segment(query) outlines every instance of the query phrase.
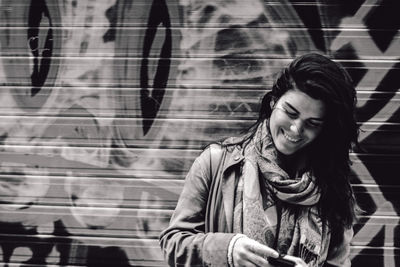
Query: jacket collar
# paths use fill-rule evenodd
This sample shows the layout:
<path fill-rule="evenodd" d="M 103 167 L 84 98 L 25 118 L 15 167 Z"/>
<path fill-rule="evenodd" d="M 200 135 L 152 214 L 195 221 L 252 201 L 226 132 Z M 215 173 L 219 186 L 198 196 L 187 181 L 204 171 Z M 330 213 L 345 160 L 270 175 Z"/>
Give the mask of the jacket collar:
<path fill-rule="evenodd" d="M 223 173 L 228 169 L 233 166 L 238 164 L 242 162 L 244 158 L 243 151 L 242 147 L 239 145 L 235 145 L 227 148 L 225 163 L 226 162 L 223 167 Z"/>

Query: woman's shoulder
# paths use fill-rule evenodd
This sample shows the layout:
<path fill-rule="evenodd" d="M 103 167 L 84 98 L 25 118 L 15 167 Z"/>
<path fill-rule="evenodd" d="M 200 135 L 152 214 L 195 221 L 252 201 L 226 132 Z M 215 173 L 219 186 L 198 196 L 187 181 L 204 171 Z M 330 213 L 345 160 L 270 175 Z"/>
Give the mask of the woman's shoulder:
<path fill-rule="evenodd" d="M 239 152 L 242 148 L 243 142 L 243 138 L 239 137 L 229 137 L 222 140 L 214 142 L 209 144 L 204 148 L 202 153 L 203 157 L 209 157 L 209 155 L 212 159 L 215 155 L 219 155 L 224 153 L 229 154 L 234 153 L 234 150 L 239 150 Z"/>
<path fill-rule="evenodd" d="M 224 159 L 224 166 L 226 162 L 230 162 L 232 157 L 236 159 L 240 157 L 243 153 L 242 154 L 242 149 L 243 139 L 239 137 L 229 137 L 220 141 L 211 143 L 206 146 L 199 157 L 201 161 L 205 161 L 210 162 L 213 164 L 219 162 Z"/>
<path fill-rule="evenodd" d="M 243 143 L 245 139 L 243 136 L 232 136 L 234 137 L 229 137 L 224 139 L 221 143 L 222 146 L 230 147 L 233 146 L 241 146 Z"/>

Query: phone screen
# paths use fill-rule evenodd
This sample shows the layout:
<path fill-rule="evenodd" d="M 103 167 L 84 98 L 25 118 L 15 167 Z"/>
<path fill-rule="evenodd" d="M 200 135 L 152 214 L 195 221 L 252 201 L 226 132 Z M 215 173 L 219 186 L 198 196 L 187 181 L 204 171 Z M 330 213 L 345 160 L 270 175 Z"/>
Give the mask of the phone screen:
<path fill-rule="evenodd" d="M 285 256 L 283 255 L 281 255 L 277 258 L 268 257 L 268 262 L 275 266 L 283 267 L 296 266 L 296 263 L 290 260 L 282 258 Z"/>

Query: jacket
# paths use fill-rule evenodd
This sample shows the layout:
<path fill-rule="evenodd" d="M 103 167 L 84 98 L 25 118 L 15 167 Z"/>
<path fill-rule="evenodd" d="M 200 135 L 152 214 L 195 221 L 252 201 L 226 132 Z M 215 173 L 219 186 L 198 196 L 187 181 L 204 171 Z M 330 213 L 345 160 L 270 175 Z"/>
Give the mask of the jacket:
<path fill-rule="evenodd" d="M 214 143 L 204 150 L 195 160 L 186 177 L 184 186 L 175 210 L 171 218 L 169 226 L 160 235 L 160 245 L 167 261 L 170 266 L 228 266 L 227 254 L 229 244 L 235 233 L 232 233 L 233 223 L 234 198 L 236 185 L 241 173 L 241 163 L 244 159 L 243 150 L 240 145 L 222 147 Z M 350 242 L 354 231 L 350 229 L 345 231 L 342 243 L 329 249 L 325 266 L 350 266 L 349 254 L 350 250 Z"/>

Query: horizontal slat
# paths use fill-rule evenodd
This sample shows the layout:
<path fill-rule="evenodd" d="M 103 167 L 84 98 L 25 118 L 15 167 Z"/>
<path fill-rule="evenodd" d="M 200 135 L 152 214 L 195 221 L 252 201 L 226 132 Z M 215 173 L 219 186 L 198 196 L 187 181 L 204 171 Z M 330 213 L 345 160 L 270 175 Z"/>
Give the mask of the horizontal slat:
<path fill-rule="evenodd" d="M 15 116 L 16 120 L 20 116 L 30 116 L 34 117 L 51 116 L 93 117 L 94 113 L 100 119 L 107 117 L 123 116 L 127 118 L 142 118 L 142 108 L 139 104 L 141 89 L 139 88 L 79 87 L 59 87 L 49 88 L 36 94 L 36 97 L 45 98 L 51 95 L 57 96 L 60 101 L 47 102 L 45 106 L 40 101 L 27 101 L 21 106 L 12 101 L 4 101 L 0 107 L 0 116 Z M 162 101 L 166 104 L 161 106 L 156 118 L 185 119 L 193 118 L 200 119 L 237 119 L 254 120 L 258 115 L 258 110 L 261 98 L 267 91 L 264 87 L 250 89 L 223 88 L 205 89 L 188 88 L 183 89 L 175 88 L 168 88 Z M 400 122 L 400 115 L 397 111 L 400 104 L 400 92 L 376 92 L 372 91 L 358 91 L 357 95 L 358 101 L 357 119 L 361 121 L 386 122 Z M 0 87 L 0 93 L 16 99 L 24 99 L 31 92 L 31 87 L 4 87 Z M 90 102 L 78 101 L 85 98 L 90 99 L 107 99 L 107 103 L 95 105 Z M 73 98 L 77 104 L 71 104 Z"/>
<path fill-rule="evenodd" d="M 108 208 L 82 207 L 71 206 L 46 206 L 37 204 L 23 210 L 15 210 L 13 205 L 4 205 L 0 212 L 1 224 L 1 232 L 12 235 L 17 233 L 29 235 L 33 233 L 28 226 L 33 225 L 39 225 L 37 231 L 41 234 L 52 234 L 57 224 L 54 227 L 53 222 L 60 220 L 66 228 L 68 233 L 72 236 L 82 237 L 107 238 L 148 238 L 157 239 L 160 232 L 168 226 L 174 207 L 165 210 L 140 208 L 142 209 L 114 208 L 115 212 L 111 213 L 112 209 Z M 383 215 L 383 212 L 376 212 L 370 216 L 361 216 L 355 226 L 355 236 L 352 242 L 353 245 L 359 245 L 380 246 L 380 243 L 369 243 L 374 239 L 372 235 L 376 235 L 383 230 L 387 232 L 397 232 L 396 228 L 400 221 L 400 217 L 392 211 L 391 215 Z M 394 237 L 388 236 L 384 238 L 385 246 L 397 246 L 399 240 L 396 234 Z M 26 230 L 21 229 L 21 222 L 27 227 Z M 147 199 L 142 202 L 147 206 Z"/>
<path fill-rule="evenodd" d="M 43 232 L 38 234 L 33 232 L 27 228 L 23 230 L 20 224 L 8 224 L 2 223 L 2 240 L 10 240 L 7 242 L 13 242 L 22 241 L 21 239 L 35 243 L 39 241 L 46 242 L 46 237 L 50 242 L 50 238 L 58 238 L 52 234 L 56 226 L 58 232 L 64 230 L 64 236 L 68 233 L 68 237 L 59 237 L 58 242 L 68 243 L 69 239 L 78 240 L 88 245 L 95 246 L 93 245 L 104 246 L 113 243 L 122 247 L 129 245 L 134 247 L 141 240 L 148 242 L 152 240 L 157 241 L 160 233 L 168 226 L 169 216 L 164 216 L 154 213 L 151 215 L 142 212 L 141 216 L 136 216 L 128 217 L 120 216 L 116 217 L 116 223 L 104 229 L 100 228 L 87 228 L 78 224 L 74 218 L 65 216 L 62 219 L 62 225 L 59 221 L 53 225 L 49 223 L 48 228 L 41 226 L 38 229 Z M 382 246 L 391 247 L 396 247 L 396 242 L 395 236 L 387 236 L 374 242 L 375 238 L 379 236 L 380 232 L 385 231 L 388 233 L 396 233 L 396 228 L 399 221 L 399 217 L 389 217 L 382 219 L 378 217 L 372 217 L 364 224 L 359 223 L 355 225 L 356 231 L 351 243 L 354 246 L 365 246 L 378 248 Z M 67 227 L 66 230 L 58 227 Z M 101 214 L 97 216 L 101 219 Z M 31 215 L 28 211 L 27 216 Z M 46 217 L 46 213 L 42 216 Z"/>
<path fill-rule="evenodd" d="M 73 205 L 78 205 L 84 207 L 102 208 L 111 209 L 116 207 L 125 209 L 140 208 L 173 209 L 183 186 L 184 174 L 174 176 L 175 179 L 150 178 L 119 178 L 72 176 L 42 176 L 26 173 L 14 166 L 15 170 L 10 167 L 7 174 L 7 167 L 0 176 L 1 180 L 0 202 L 5 203 L 14 203 L 9 209 L 22 209 L 29 206 L 33 203 L 44 206 L 51 205 L 59 207 Z M 379 215 L 387 215 L 384 211 L 392 215 L 395 210 L 400 210 L 400 200 L 397 195 L 400 185 L 385 184 L 385 180 L 380 183 L 372 184 L 354 184 L 353 189 L 363 209 L 370 214 L 374 213 L 378 207 L 383 206 L 389 201 L 392 205 L 384 208 Z M 43 189 L 39 193 L 34 189 Z M 75 171 L 71 168 L 70 172 Z"/>
<path fill-rule="evenodd" d="M 352 170 L 357 175 L 353 176 L 352 182 L 354 183 L 386 185 L 394 185 L 399 186 L 400 184 L 397 174 L 400 170 L 399 171 L 400 165 L 399 167 L 400 158 L 399 154 L 388 155 L 376 154 L 354 154 L 349 158 L 353 161 Z"/>
<path fill-rule="evenodd" d="M 193 152 L 184 152 L 173 158 L 182 158 L 187 157 L 185 160 L 179 161 L 183 164 L 177 164 L 175 169 L 165 169 L 166 164 L 162 164 L 163 160 L 158 150 L 153 150 L 153 155 L 156 155 L 159 160 L 159 165 L 154 168 L 155 169 L 139 167 L 127 169 L 114 162 L 115 168 L 93 165 L 89 164 L 88 159 L 77 161 L 69 160 L 63 157 L 54 155 L 52 156 L 35 155 L 28 152 L 24 155 L 20 156 L 12 153 L 3 154 L 2 167 L 6 177 L 11 177 L 15 171 L 17 178 L 20 172 L 29 177 L 36 175 L 48 177 L 49 173 L 57 175 L 55 179 L 63 179 L 68 171 L 73 171 L 73 177 L 96 177 L 110 179 L 116 179 L 120 178 L 149 179 L 164 179 L 169 180 L 178 179 L 183 180 L 187 171 L 194 159 L 200 153 L 199 149 Z M 351 176 L 353 184 L 367 184 L 394 185 L 399 186 L 400 182 L 396 175 L 399 171 L 399 157 L 395 155 L 371 155 L 353 154 L 351 158 L 353 163 Z M 126 149 L 127 155 L 131 149 Z M 13 165 L 20 164 L 20 167 Z M 40 165 L 42 168 L 35 167 Z M 131 162 L 129 158 L 126 161 Z M 147 160 L 143 159 L 144 163 Z"/>
<path fill-rule="evenodd" d="M 398 138 L 400 135 L 400 123 L 372 123 L 366 122 L 361 125 L 360 130 L 361 128 L 359 137 L 361 141 L 361 146 L 364 153 L 393 153 L 398 154 L 400 151 L 400 139 Z"/>
<path fill-rule="evenodd" d="M 82 238 L 76 237 L 72 238 L 45 236 L 40 238 L 36 237 L 29 238 L 22 235 L 18 238 L 17 236 L 7 236 L 1 235 L 3 247 L 26 247 L 46 249 L 47 248 L 56 248 L 60 251 L 64 251 L 68 253 L 66 260 L 72 265 L 79 265 L 88 266 L 90 262 L 92 266 L 112 266 L 118 263 L 133 264 L 133 266 L 155 266 L 166 266 L 157 240 L 143 239 L 124 239 L 120 238 L 116 239 L 104 238 Z M 48 253 L 45 258 L 51 263 L 57 263 L 60 259 L 60 253 L 55 249 Z M 28 260 L 27 251 L 23 250 L 21 254 L 13 255 L 12 259 L 15 262 Z"/>
<path fill-rule="evenodd" d="M 171 49 L 172 57 L 187 57 L 187 52 L 192 49 L 197 52 L 191 54 L 191 58 L 201 58 L 226 56 L 242 58 L 291 58 L 290 54 L 284 53 L 283 42 L 271 42 L 271 38 L 279 38 L 283 33 L 291 38 L 309 39 L 311 35 L 322 33 L 326 38 L 340 33 L 335 39 L 335 43 L 342 44 L 353 44 L 357 49 L 356 57 L 360 59 L 377 59 L 394 60 L 398 59 L 395 49 L 390 49 L 383 55 L 376 55 L 376 46 L 370 35 L 377 34 L 383 35 L 391 34 L 384 30 L 362 29 L 333 29 L 279 28 L 279 32 L 272 28 L 254 28 L 250 27 L 232 28 L 215 27 L 211 28 L 181 27 L 171 29 L 171 40 L 177 40 L 191 32 L 200 32 L 202 36 L 215 37 L 215 46 L 197 46 L 204 39 L 200 38 L 190 46 L 186 47 L 175 45 Z M 108 57 L 112 56 L 119 57 L 142 57 L 143 53 L 141 46 L 131 49 L 122 45 L 122 40 L 132 40 L 142 45 L 147 27 L 114 27 L 117 39 L 113 46 L 103 42 L 103 38 L 109 29 L 108 27 L 94 27 L 89 29 L 85 27 L 62 27 L 62 30 L 54 31 L 53 40 L 62 42 L 60 46 L 52 49 L 52 57 L 56 58 L 60 56 L 68 58 L 73 57 Z M 28 46 L 27 35 L 27 27 L 10 27 L 0 28 L 0 39 L 8 40 L 11 31 L 14 42 L 2 47 L 0 56 L 14 56 L 23 57 L 32 56 Z M 348 56 L 354 56 L 354 51 L 352 47 L 343 45 L 335 56 L 341 58 Z M 91 39 L 90 48 L 83 53 L 81 47 L 76 42 L 87 42 L 88 35 Z M 308 52 L 320 52 L 316 49 L 298 47 L 296 53 L 301 54 Z M 158 56 L 161 44 L 154 44 L 152 57 Z M 400 41 L 400 35 L 394 35 L 392 43 Z M 75 41 L 69 41 L 70 37 L 64 32 L 74 35 Z M 160 35 L 165 29 L 159 28 Z M 48 30 L 45 26 L 42 31 L 46 32 Z M 282 53 L 277 52 L 281 46 Z M 87 35 L 81 35 L 83 31 Z"/>
<path fill-rule="evenodd" d="M 143 155 L 142 161 L 135 170 L 115 170 L 87 165 L 86 169 L 80 168 L 84 163 L 71 164 L 69 168 L 62 166 L 69 161 L 56 156 L 50 157 L 32 156 L 37 160 L 43 158 L 39 168 L 34 168 L 26 164 L 36 165 L 39 163 L 28 161 L 29 157 L 17 157 L 13 160 L 8 157 L 2 164 L 3 169 L 2 176 L 0 201 L 4 203 L 10 203 L 9 210 L 21 210 L 22 213 L 33 204 L 45 207 L 47 205 L 60 207 L 74 205 L 85 208 L 108 209 L 111 213 L 113 208 L 130 209 L 134 208 L 173 209 L 183 186 L 183 181 L 186 174 L 182 166 L 190 166 L 192 157 L 180 160 L 181 165 L 176 165 L 172 172 L 165 170 L 166 174 L 158 176 L 162 171 L 161 166 L 172 167 L 167 164 L 172 154 L 166 154 L 160 150 L 154 150 L 153 158 L 157 154 L 159 164 L 158 171 L 152 171 L 150 166 L 146 166 L 146 157 L 151 155 L 138 151 L 136 152 Z M 355 160 L 353 165 L 354 175 L 353 180 L 359 180 L 353 186 L 356 197 L 361 207 L 367 214 L 384 215 L 389 215 L 393 216 L 400 212 L 400 200 L 397 195 L 400 185 L 394 173 L 398 173 L 398 162 L 394 162 L 390 166 L 387 161 L 383 167 L 376 156 L 375 161 L 377 165 L 389 172 L 392 176 L 370 176 L 381 169 L 374 170 L 368 163 Z M 56 172 L 58 176 L 48 175 Z M 360 184 L 360 182 L 368 182 L 371 184 Z M 177 161 L 178 155 L 171 161 Z M 181 154 L 182 158 L 189 155 Z M 106 176 L 112 171 L 112 176 Z M 365 170 L 370 167 L 370 172 Z"/>
<path fill-rule="evenodd" d="M 358 120 L 363 122 L 367 121 L 374 122 L 400 122 L 400 115 L 399 111 L 400 103 L 400 92 L 396 91 L 390 92 L 375 91 L 371 90 L 372 91 L 363 91 L 357 93 L 357 105 L 356 116 Z"/>
<path fill-rule="evenodd" d="M 113 257 L 111 255 L 112 260 L 112 264 L 116 265 L 120 264 L 133 264 L 127 266 L 150 267 L 168 267 L 167 263 L 163 261 L 151 260 L 152 259 L 133 260 L 129 263 L 126 262 L 126 259 L 121 259 L 117 256 Z M 68 263 L 68 267 L 75 267 L 90 266 L 94 265 L 88 265 L 87 261 L 91 262 L 88 264 L 97 264 L 94 266 L 109 266 L 110 263 L 107 261 L 105 261 L 105 265 L 100 265 L 102 264 L 96 254 L 95 257 L 95 262 L 91 259 L 86 261 L 81 259 L 81 262 L 86 262 L 81 264 L 76 263 L 72 264 Z M 52 256 L 52 260 L 54 263 L 48 263 L 44 266 L 49 267 L 60 267 L 59 260 L 56 256 Z M 21 258 L 20 262 L 7 263 L 7 267 L 20 267 L 22 261 L 26 260 L 26 256 L 23 255 L 18 258 Z M 43 263 L 33 263 L 30 260 L 29 265 L 31 267 L 43 267 Z M 110 253 L 109 249 L 105 249 L 105 251 L 98 249 L 102 256 L 104 256 L 104 253 Z M 5 263 L 0 260 L 0 263 Z M 111 248 L 111 250 L 113 249 L 115 248 Z"/>
<path fill-rule="evenodd" d="M 22 171 L 28 174 L 46 175 L 50 174 L 55 175 L 64 175 L 70 171 L 76 172 L 81 176 L 120 177 L 127 177 L 131 176 L 138 177 L 170 177 L 170 174 L 186 172 L 191 165 L 196 156 L 200 155 L 200 150 L 160 149 L 107 148 L 99 149 L 101 148 L 54 147 L 50 146 L 44 147 L 31 146 L 33 147 L 9 146 L 3 149 L 12 149 L 12 151 L 1 151 L 0 155 L 4 172 L 6 167 L 10 170 Z M 355 154 L 350 158 L 354 161 L 352 168 L 360 175 L 363 182 L 372 182 L 371 174 L 378 176 L 373 176 L 379 184 L 399 184 L 394 175 L 398 170 L 399 156 L 395 154 L 389 155 L 381 155 Z M 107 162 L 102 162 L 102 155 Z M 388 183 L 384 182 L 387 177 Z M 95 157 L 99 157 L 97 161 Z"/>
<path fill-rule="evenodd" d="M 1 233 L 10 235 L 17 234 L 32 235 L 30 234 L 51 235 L 55 230 L 58 231 L 57 227 L 61 227 L 59 221 L 65 227 L 65 231 L 69 236 L 86 237 L 92 237 L 93 240 L 100 239 L 116 239 L 120 238 L 124 240 L 128 238 L 148 238 L 157 239 L 161 231 L 167 227 L 174 207 L 167 210 L 155 209 L 147 209 L 143 207 L 147 204 L 147 200 L 143 200 L 142 209 L 114 208 L 78 207 L 71 204 L 68 206 L 56 206 L 34 205 L 20 209 L 14 209 L 18 205 L 4 204 L 0 211 L 1 224 Z M 37 233 L 32 233 L 31 228 L 37 226 Z M 25 225 L 22 228 L 21 224 Z"/>
<path fill-rule="evenodd" d="M 3 205 L 0 214 L 2 221 L 9 221 L 10 223 L 1 223 L 1 232 L 13 235 L 12 233 L 29 234 L 29 227 L 25 232 L 20 229 L 20 222 L 26 225 L 43 223 L 38 230 L 41 234 L 51 234 L 55 227 L 50 223 L 57 220 L 62 221 L 70 235 L 80 237 L 92 237 L 102 240 L 102 238 L 150 238 L 157 239 L 160 232 L 167 227 L 173 208 L 168 210 L 148 209 L 132 209 L 126 208 L 116 209 L 118 214 L 111 214 L 109 208 L 81 207 L 69 206 L 54 206 L 34 205 L 22 210 L 18 210 L 12 209 L 14 205 Z M 377 212 L 372 216 L 362 216 L 355 226 L 356 232 L 355 236 L 352 242 L 353 245 L 360 245 L 379 246 L 380 244 L 369 243 L 372 238 L 371 234 L 378 234 L 384 226 L 386 231 L 393 232 L 400 221 L 400 217 L 394 213 L 392 216 L 382 216 L 382 213 Z M 385 246 L 394 246 L 398 240 L 387 237 L 385 240 Z M 142 200 L 146 206 L 149 199 Z M 147 196 L 153 196 L 151 193 Z"/>
<path fill-rule="evenodd" d="M 369 186 L 357 185 L 353 187 L 356 198 L 361 208 L 364 212 L 368 214 L 383 215 L 387 215 L 392 216 L 400 213 L 400 199 L 398 196 L 400 186 L 396 186 L 390 185 L 391 186 L 380 185 L 373 185 Z"/>
<path fill-rule="evenodd" d="M 7 170 L 13 172 L 40 175 L 45 175 L 49 174 L 57 176 L 68 173 L 94 177 L 128 177 L 132 176 L 137 177 L 169 177 L 173 174 L 180 174 L 188 169 L 196 156 L 199 154 L 199 150 L 174 150 L 169 149 L 165 150 L 153 149 L 113 149 L 109 148 L 105 155 L 99 152 L 96 148 L 79 150 L 73 149 L 68 151 L 67 146 L 61 150 L 52 148 L 32 153 L 23 148 L 13 152 L 5 153 L 0 153 L 0 157 L 2 161 L 3 172 Z"/>
<path fill-rule="evenodd" d="M 99 261 L 97 266 L 110 266 L 110 264 L 123 259 L 119 258 L 120 254 L 114 254 L 112 250 L 106 248 L 114 247 L 118 247 L 127 254 L 125 260 L 129 260 L 133 266 L 142 266 L 140 265 L 135 265 L 145 258 L 150 259 L 145 266 L 153 266 L 153 264 L 160 264 L 162 267 L 163 258 L 158 244 L 158 240 L 126 240 L 121 239 L 108 241 L 103 239 L 98 239 L 97 242 L 91 239 L 74 237 L 72 244 L 70 238 L 59 237 L 50 239 L 46 242 L 45 238 L 36 238 L 28 239 L 23 237 L 19 238 L 2 236 L 5 245 L 12 246 L 16 240 L 19 247 L 28 246 L 26 247 L 45 246 L 47 242 L 50 247 L 56 246 L 65 249 L 72 248 L 76 251 L 80 251 L 82 253 L 71 253 L 69 259 L 69 264 L 84 265 L 87 257 L 93 261 L 97 260 L 90 257 L 95 252 L 104 252 L 109 254 L 97 255 Z M 400 255 L 398 248 L 389 248 L 358 246 L 351 247 L 351 257 L 353 257 L 353 263 L 361 261 L 365 262 L 371 257 L 375 266 L 381 266 L 384 257 L 395 257 L 397 261 Z M 56 263 L 59 258 L 59 254 L 54 251 L 47 256 L 49 263 Z M 19 255 L 13 255 L 13 262 L 26 260 L 26 252 Z M 396 267 L 394 265 L 384 267 Z M 141 255 L 139 260 L 137 255 Z M 372 265 L 363 265 L 367 267 Z"/>
<path fill-rule="evenodd" d="M 48 223 L 38 228 L 39 236 L 33 235 L 29 228 L 22 229 L 20 223 L 1 223 L 2 231 L 3 235 L 8 236 L 28 235 L 32 239 L 44 237 L 53 233 L 55 227 L 60 227 L 60 223 L 56 223 L 53 227 L 52 222 L 60 219 L 71 237 L 78 239 L 84 239 L 91 244 L 103 245 L 110 242 L 125 243 L 129 238 L 133 243 L 135 239 L 157 239 L 160 232 L 168 226 L 171 211 L 133 210 L 121 210 L 120 214 L 113 217 L 112 224 L 102 227 L 93 227 L 93 225 L 85 225 L 84 222 L 90 222 L 89 215 L 93 216 L 93 209 L 89 209 L 85 212 L 84 208 L 79 209 L 72 207 L 47 207 L 33 206 L 23 213 L 19 211 L 1 211 L 1 217 L 6 218 L 8 214 L 11 219 L 20 215 L 20 221 L 27 225 L 34 222 L 43 222 L 47 221 Z M 381 216 L 375 215 L 368 217 L 363 217 L 355 226 L 355 235 L 352 241 L 352 245 L 363 246 L 382 246 L 382 243 L 372 243 L 373 235 L 377 235 L 381 231 L 394 232 L 400 220 L 399 216 Z M 398 242 L 396 235 L 394 238 L 387 237 L 383 239 L 385 246 L 392 247 Z M 98 208 L 97 222 L 107 215 Z M 71 211 L 75 213 L 73 217 Z"/>
<path fill-rule="evenodd" d="M 193 23 L 197 22 L 209 26 L 220 26 L 222 23 L 228 25 L 235 22 L 232 18 L 223 20 L 224 15 L 238 19 L 238 23 L 249 23 L 256 20 L 257 16 L 263 13 L 263 4 L 243 1 L 235 2 L 228 6 L 222 0 L 210 2 L 191 4 L 186 4 L 186 14 L 192 18 Z M 305 1 L 294 2 L 286 1 L 263 1 L 267 16 L 274 21 L 274 27 L 295 27 L 302 26 L 303 23 L 295 12 L 294 8 L 305 10 L 315 11 L 317 5 L 314 0 L 313 2 Z M 53 26 L 83 26 L 88 23 L 85 21 L 85 17 L 90 15 L 90 9 L 94 9 L 92 1 L 80 3 L 79 1 L 70 6 L 55 2 L 47 3 L 51 15 L 71 10 L 78 11 L 73 20 L 61 21 L 54 21 Z M 129 17 L 129 15 L 136 14 L 136 10 L 148 10 L 153 1 L 140 0 L 127 4 L 122 4 L 116 7 L 125 17 L 122 20 L 124 25 L 131 26 L 145 26 L 147 22 L 143 14 L 141 19 Z M 12 12 L 15 10 L 28 10 L 29 2 L 24 2 L 18 1 L 14 4 L 3 8 L 6 12 Z M 398 7 L 389 1 L 379 1 L 375 3 L 363 3 L 363 7 L 370 10 L 380 6 Z M 318 3 L 318 10 L 343 10 L 343 5 L 332 3 Z M 23 14 L 22 12 L 8 19 L 9 24 L 25 26 Z M 96 25 L 109 26 L 109 22 L 102 16 L 95 16 L 91 15 L 91 24 Z M 364 27 L 363 21 L 354 20 L 345 21 L 343 26 L 348 27 L 360 28 Z M 114 2 L 105 1 L 96 1 L 96 5 L 100 6 L 99 9 L 107 9 L 113 6 Z M 177 9 L 179 5 L 178 1 L 167 1 L 168 9 Z M 203 17 L 204 13 L 216 12 L 217 19 L 211 16 L 208 19 Z M 258 26 L 263 27 L 270 25 L 266 20 L 261 20 Z M 174 21 L 171 25 L 179 25 L 179 21 Z"/>
<path fill-rule="evenodd" d="M 109 186 L 117 191 L 113 194 L 119 197 L 118 199 L 105 197 L 101 199 L 95 199 L 81 194 L 89 194 L 95 189 L 85 188 L 81 189 L 83 193 L 76 190 L 70 193 L 58 191 L 59 196 L 55 197 L 51 195 L 56 191 L 56 188 L 50 188 L 46 196 L 37 198 L 28 195 L 7 197 L 1 195 L 2 209 L 5 213 L 0 216 L 2 221 L 11 222 L 27 221 L 27 224 L 32 223 L 37 221 L 42 223 L 55 220 L 62 217 L 70 221 L 71 212 L 76 216 L 86 223 L 87 227 L 108 227 L 118 216 L 118 220 L 139 221 L 131 217 L 137 212 L 135 209 L 141 209 L 139 212 L 141 217 L 145 213 L 142 209 L 163 209 L 163 212 L 170 212 L 175 208 L 182 186 L 173 188 L 147 187 L 132 189 L 126 189 L 114 186 Z M 372 216 L 396 216 L 400 211 L 400 201 L 395 193 L 380 188 L 376 193 L 367 192 L 355 192 L 356 198 L 364 214 L 369 214 Z M 105 195 L 107 189 L 103 189 L 104 192 L 99 190 L 95 193 L 99 195 Z M 169 218 L 164 215 L 163 220 L 169 221 Z M 5 204 L 10 201 L 17 202 L 14 204 Z M 123 214 L 128 214 L 125 219 Z M 393 220 L 399 221 L 399 217 Z M 114 223 L 111 228 L 115 228 Z M 135 234 L 142 235 L 140 232 Z"/>
<path fill-rule="evenodd" d="M 193 88 L 230 88 L 234 86 L 238 88 L 259 88 L 272 83 L 274 79 L 273 75 L 279 71 L 291 61 L 290 59 L 246 59 L 224 58 L 210 59 L 202 58 L 196 59 L 192 58 L 184 59 L 172 58 L 170 63 L 163 61 L 159 63 L 158 58 L 150 58 L 148 64 L 150 73 L 158 67 L 158 71 L 169 73 L 170 68 L 172 73 L 179 67 L 183 75 L 178 79 L 169 80 L 168 88 L 184 87 Z M 86 86 L 96 86 L 100 83 L 104 86 L 119 86 L 140 87 L 140 76 L 139 71 L 142 66 L 142 58 L 118 58 L 112 57 L 106 58 L 82 57 L 80 58 L 52 58 L 51 62 L 52 70 L 56 72 L 56 66 L 65 66 L 58 70 L 57 77 L 48 76 L 45 86 L 82 85 L 83 78 Z M 6 76 L 2 84 L 8 86 L 31 86 L 30 58 L 1 57 Z M 374 60 L 341 60 L 346 69 L 355 73 L 361 73 L 368 72 L 368 77 L 380 77 L 390 70 L 394 77 L 400 74 L 400 68 L 393 66 L 400 61 Z M 101 80 L 92 76 L 96 74 L 87 71 L 95 69 L 104 70 L 101 74 Z M 390 90 L 384 88 L 394 86 L 387 83 L 380 91 Z M 76 71 L 82 69 L 82 72 Z"/>
<path fill-rule="evenodd" d="M 352 266 L 378 266 L 393 267 L 397 267 L 396 262 L 399 262 L 400 258 L 400 249 L 391 247 L 380 247 L 374 248 L 362 246 L 353 246 L 351 248 Z"/>
<path fill-rule="evenodd" d="M 4 204 L 6 209 L 14 210 L 26 208 L 33 204 L 41 206 L 55 206 L 59 207 L 75 205 L 83 208 L 88 207 L 110 209 L 116 208 L 127 209 L 137 208 L 166 209 L 173 209 L 183 186 L 183 178 L 177 179 L 180 176 L 175 176 L 174 180 L 151 178 L 132 178 L 80 177 L 68 176 L 64 177 L 50 176 L 37 176 L 15 172 L 1 174 L 0 187 L 0 202 Z M 6 203 L 12 205 L 7 208 Z M 43 189 L 39 193 L 37 189 Z"/>
<path fill-rule="evenodd" d="M 376 266 L 395 267 L 394 262 L 400 260 L 399 251 L 391 248 L 372 248 L 356 246 L 351 247 L 352 266 Z M 144 260 L 136 259 L 129 262 L 132 266 L 167 266 L 167 264 L 161 260 L 151 260 L 153 259 Z M 112 252 L 116 252 L 106 248 L 103 250 L 89 247 L 80 250 L 85 252 L 90 251 L 104 253 L 100 255 L 92 255 L 97 257 L 98 260 L 103 258 L 100 256 L 108 255 Z M 70 267 L 87 266 L 87 259 L 83 258 L 72 258 L 68 265 Z M 53 253 L 49 257 L 49 263 L 45 266 L 52 267 L 58 267 L 59 256 Z M 16 260 L 12 263 L 8 263 L 8 267 L 19 267 L 23 261 L 28 258 L 24 255 L 18 256 L 19 262 Z M 111 255 L 110 258 L 113 258 L 112 264 L 127 264 L 125 260 L 119 258 L 115 255 Z M 29 263 L 30 266 L 35 267 L 42 267 L 43 263 Z M 158 248 L 153 248 L 151 254 L 161 253 Z M 100 262 L 97 262 L 95 266 L 102 266 Z M 392 265 L 384 264 L 384 262 L 392 262 Z M 105 265 L 110 264 L 108 261 L 104 261 Z"/>
<path fill-rule="evenodd" d="M 228 120 L 206 119 L 156 119 L 151 125 L 151 130 L 157 137 L 140 139 L 142 128 L 145 123 L 142 119 L 130 118 L 117 118 L 63 117 L 25 117 L 3 116 L 0 121 L 0 127 L 7 136 L 3 143 L 9 145 L 29 146 L 34 138 L 37 145 L 70 146 L 80 146 L 97 147 L 107 149 L 109 143 L 110 129 L 98 125 L 111 125 L 123 134 L 122 138 L 125 145 L 135 147 L 148 147 L 159 146 L 175 148 L 194 148 L 199 149 L 216 140 L 220 140 L 226 137 L 238 135 L 254 124 L 255 120 L 240 120 L 234 116 Z M 378 123 L 366 122 L 361 125 L 360 138 L 364 152 L 375 153 L 398 153 L 400 149 L 400 123 Z M 33 132 L 29 130 L 40 127 L 44 129 L 41 133 Z M 24 125 L 18 131 L 14 130 L 15 125 Z M 156 139 L 164 139 L 162 143 Z"/>

